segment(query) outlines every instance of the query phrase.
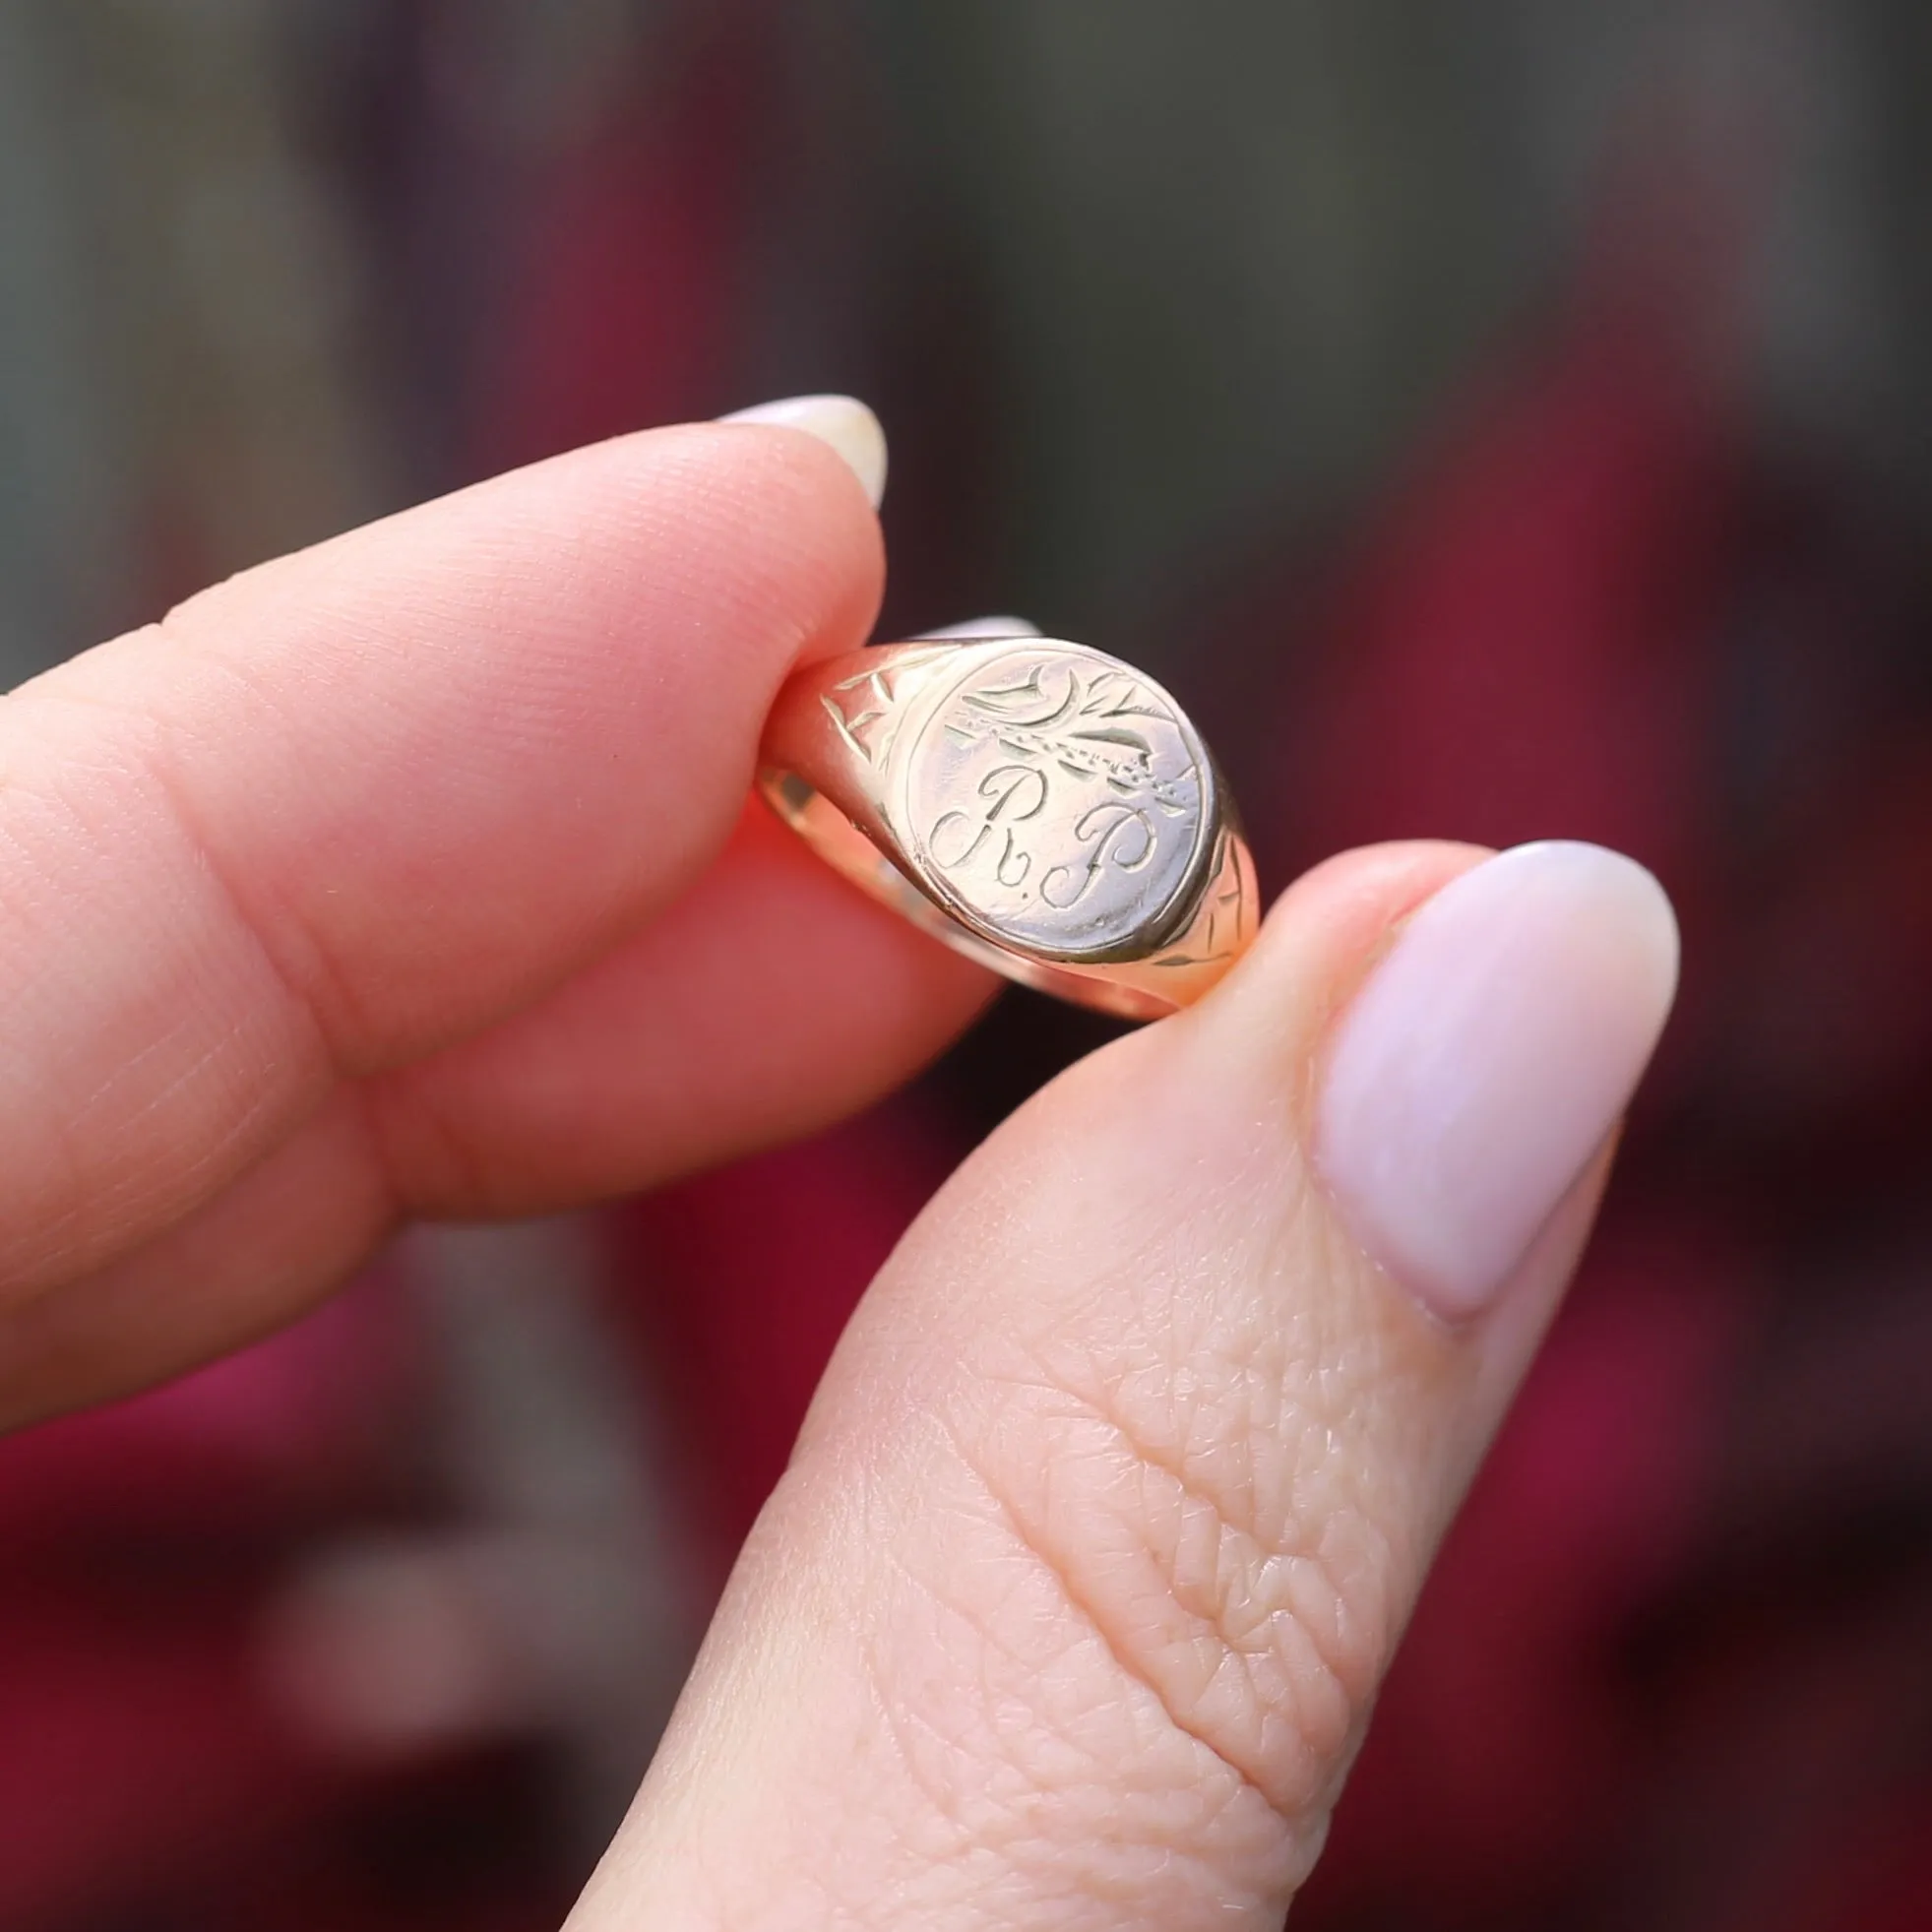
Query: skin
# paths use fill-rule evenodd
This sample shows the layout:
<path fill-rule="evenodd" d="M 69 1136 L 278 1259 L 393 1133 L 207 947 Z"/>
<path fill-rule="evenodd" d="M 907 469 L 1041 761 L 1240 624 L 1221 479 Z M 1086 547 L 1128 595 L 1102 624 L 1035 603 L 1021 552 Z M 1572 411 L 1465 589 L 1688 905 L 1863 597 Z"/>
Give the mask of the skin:
<path fill-rule="evenodd" d="M 635 435 L 533 467 L 247 574 L 19 690 L 0 704 L 0 1419 L 13 1426 L 166 1377 L 300 1313 L 406 1216 L 525 1215 L 630 1190 L 827 1122 L 901 1081 L 966 1025 L 992 990 L 983 974 L 856 895 L 745 801 L 763 714 L 791 665 L 864 641 L 883 581 L 879 528 L 851 471 L 801 431 L 710 424 Z M 1233 1928 L 1274 1925 L 1307 1871 L 1420 1578 L 1582 1248 L 1608 1155 L 1589 1170 L 1487 1316 L 1452 1330 L 1357 1249 L 1309 1171 L 1309 1116 L 1331 1025 L 1403 917 L 1481 853 L 1424 842 L 1344 855 L 1295 885 L 1247 959 L 1200 1008 L 1113 1043 L 1038 1094 L 953 1177 L 873 1286 L 828 1373 L 792 1464 L 746 1549 L 664 1748 L 572 1922 L 577 1928 Z"/>

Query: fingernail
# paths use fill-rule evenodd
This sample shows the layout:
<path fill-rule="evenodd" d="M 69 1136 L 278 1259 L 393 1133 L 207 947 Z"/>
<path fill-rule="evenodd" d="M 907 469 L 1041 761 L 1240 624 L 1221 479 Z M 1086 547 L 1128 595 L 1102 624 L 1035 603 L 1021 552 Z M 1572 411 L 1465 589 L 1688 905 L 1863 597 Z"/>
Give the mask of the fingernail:
<path fill-rule="evenodd" d="M 855 473 L 875 510 L 882 501 L 887 477 L 888 454 L 884 430 L 873 410 L 850 395 L 825 394 L 778 400 L 733 412 L 719 419 L 796 428 L 812 434 L 833 448 Z"/>
<path fill-rule="evenodd" d="M 918 633 L 913 641 L 952 639 L 997 639 L 1011 637 L 1040 637 L 1039 628 L 1027 620 L 1010 614 L 994 614 L 961 621 L 953 624 Z"/>
<path fill-rule="evenodd" d="M 1490 1303 L 1622 1113 L 1660 1033 L 1675 990 L 1679 939 L 1670 904 L 1653 876 L 1632 860 L 1593 844 L 1552 841 L 1520 846 L 1487 860 L 1443 889 L 1412 916 L 1340 1021 L 1316 1112 L 1316 1163 L 1360 1244 L 1447 1319 L 1468 1318 Z"/>

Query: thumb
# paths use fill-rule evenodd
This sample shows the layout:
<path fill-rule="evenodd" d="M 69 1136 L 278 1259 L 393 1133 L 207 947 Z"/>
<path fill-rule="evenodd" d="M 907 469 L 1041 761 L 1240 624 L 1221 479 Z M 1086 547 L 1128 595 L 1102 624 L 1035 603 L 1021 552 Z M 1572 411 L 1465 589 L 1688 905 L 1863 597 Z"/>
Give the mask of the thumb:
<path fill-rule="evenodd" d="M 1117 1042 L 1067 1073 L 998 1132 L 934 1200 L 874 1285 L 840 1348 L 788 1470 L 752 1535 L 657 1764 L 572 1923 L 582 1932 L 644 1928 L 1219 1928 L 1273 1925 L 1317 1855 L 1341 1777 L 1423 1572 L 1583 1246 L 1619 1116 L 1665 1018 L 1676 975 L 1676 931 L 1662 892 L 1641 867 L 1593 846 L 1545 843 L 1487 858 L 1465 846 L 1406 845 L 1348 855 L 1308 876 L 1278 905 L 1249 959 L 1199 1008 Z"/>

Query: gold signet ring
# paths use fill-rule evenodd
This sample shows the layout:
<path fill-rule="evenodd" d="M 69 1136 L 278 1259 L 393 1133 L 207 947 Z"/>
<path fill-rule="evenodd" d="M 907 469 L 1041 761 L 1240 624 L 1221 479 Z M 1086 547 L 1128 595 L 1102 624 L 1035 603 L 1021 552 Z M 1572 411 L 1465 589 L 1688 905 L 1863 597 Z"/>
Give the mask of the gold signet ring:
<path fill-rule="evenodd" d="M 765 731 L 759 786 L 777 811 L 835 868 L 947 943 L 1021 982 L 1086 1006 L 1140 1020 L 1160 1017 L 1200 999 L 1252 941 L 1259 911 L 1253 865 L 1222 778 L 1190 719 L 1159 684 L 1109 655 L 1080 644 L 1031 636 L 886 645 L 816 663 L 794 674 L 779 694 Z"/>

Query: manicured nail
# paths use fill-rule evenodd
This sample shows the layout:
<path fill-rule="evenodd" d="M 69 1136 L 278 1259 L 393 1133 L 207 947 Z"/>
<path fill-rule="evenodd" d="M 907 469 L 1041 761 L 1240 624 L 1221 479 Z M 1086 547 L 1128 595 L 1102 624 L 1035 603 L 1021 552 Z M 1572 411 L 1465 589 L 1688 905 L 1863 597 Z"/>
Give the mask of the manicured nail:
<path fill-rule="evenodd" d="M 799 429 L 812 434 L 833 448 L 855 473 L 875 510 L 882 501 L 887 477 L 888 457 L 885 433 L 876 415 L 865 404 L 847 395 L 826 394 L 785 399 L 755 405 L 724 416 L 722 421 L 759 423 Z"/>
<path fill-rule="evenodd" d="M 1037 637 L 1041 635 L 1037 626 L 1023 618 L 1007 614 L 994 614 L 966 620 L 916 634 L 916 640 L 970 639 L 996 639 L 1010 637 Z"/>
<path fill-rule="evenodd" d="M 1472 1316 L 1491 1301 L 1619 1118 L 1653 1049 L 1675 992 L 1679 945 L 1673 911 L 1658 882 L 1636 862 L 1596 845 L 1555 841 L 1524 845 L 1489 859 L 1444 888 L 1412 916 L 1340 1021 L 1316 1116 L 1316 1162 L 1360 1244 L 1448 1320 Z"/>

